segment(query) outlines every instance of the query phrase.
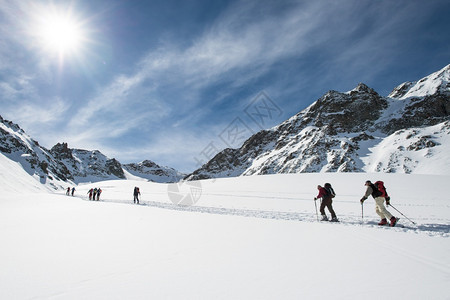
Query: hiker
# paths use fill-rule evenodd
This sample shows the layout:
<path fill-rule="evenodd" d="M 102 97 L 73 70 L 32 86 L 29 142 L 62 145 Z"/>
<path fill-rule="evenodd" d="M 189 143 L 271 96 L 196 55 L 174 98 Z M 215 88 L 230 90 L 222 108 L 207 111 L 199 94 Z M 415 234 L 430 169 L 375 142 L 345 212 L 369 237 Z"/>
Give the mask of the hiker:
<path fill-rule="evenodd" d="M 139 204 L 139 200 L 138 195 L 139 197 L 140 193 L 139 187 L 135 187 L 134 190 L 133 194 L 134 196 L 134 203 L 135 203 Z"/>
<path fill-rule="evenodd" d="M 69 186 L 66 191 L 66 195 L 70 195 L 70 190 L 71 190 Z"/>
<path fill-rule="evenodd" d="M 387 220 L 390 219 L 390 226 L 393 227 L 397 224 L 397 218 L 392 215 L 386 208 L 384 205 L 385 199 L 389 205 L 389 197 L 384 197 L 382 192 L 378 190 L 378 189 L 369 179 L 364 183 L 367 188 L 365 194 L 360 200 L 361 204 L 371 195 L 374 199 L 376 204 L 375 209 L 376 213 L 381 217 L 381 221 L 377 225 L 384 225 L 388 224 Z"/>
<path fill-rule="evenodd" d="M 99 201 L 100 197 L 100 195 L 102 192 L 101 188 L 98 188 L 97 191 L 97 201 Z"/>
<path fill-rule="evenodd" d="M 74 196 L 75 188 L 74 186 L 72 189 L 71 195 Z"/>
<path fill-rule="evenodd" d="M 317 186 L 318 191 L 319 189 L 319 194 L 314 199 L 315 201 L 320 198 L 321 198 L 320 212 L 322 216 L 321 222 L 322 221 L 328 221 L 328 218 L 325 212 L 325 208 L 326 206 L 329 211 L 332 219 L 330 221 L 334 222 L 338 222 L 338 220 L 332 206 L 332 199 L 335 195 L 334 191 L 329 183 L 326 183 L 324 188 L 320 185 Z"/>
<path fill-rule="evenodd" d="M 89 200 L 92 200 L 93 194 L 93 188 L 91 188 L 88 192 L 89 196 Z"/>

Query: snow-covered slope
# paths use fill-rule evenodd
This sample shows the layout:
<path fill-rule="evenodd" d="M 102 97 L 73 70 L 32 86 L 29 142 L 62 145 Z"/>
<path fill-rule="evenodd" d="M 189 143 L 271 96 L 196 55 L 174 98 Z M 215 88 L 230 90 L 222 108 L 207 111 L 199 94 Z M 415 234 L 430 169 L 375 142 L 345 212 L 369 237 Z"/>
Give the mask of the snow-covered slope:
<path fill-rule="evenodd" d="M 439 94 L 443 94 L 448 93 L 449 86 L 450 82 L 450 65 L 448 65 L 440 70 L 418 81 L 414 82 L 406 82 L 402 84 L 393 90 L 388 97 L 403 100 L 410 98 L 418 98 L 425 97 L 429 95 Z"/>
<path fill-rule="evenodd" d="M 282 174 L 218 179 L 168 184 L 131 180 L 112 180 L 78 185 L 74 196 L 65 196 L 62 191 L 47 190 L 18 164 L 0 153 L 0 271 L 0 299 L 298 299 L 380 299 L 379 290 L 396 299 L 448 299 L 448 280 L 450 273 L 450 210 L 447 186 L 450 176 L 376 173 L 344 173 Z M 387 207 L 400 221 L 395 228 L 378 226 L 373 199 L 368 199 L 362 207 L 359 200 L 364 193 L 364 183 L 367 179 L 384 181 L 395 207 Z M 331 182 L 337 194 L 332 203 L 341 223 L 318 222 L 314 198 L 317 194 L 316 185 Z M 430 131 L 424 129 L 406 130 L 389 142 L 419 153 L 424 145 L 436 142 L 427 135 L 438 136 L 442 127 L 436 126 Z M 182 197 L 195 193 L 196 206 L 180 206 L 173 203 L 175 193 Z M 87 190 L 96 186 L 103 190 L 100 201 L 88 201 Z M 141 187 L 141 205 L 133 205 L 132 191 L 135 186 Z M 372 149 L 374 155 L 383 151 L 381 145 Z M 325 273 L 328 282 L 325 290 L 321 279 Z"/>
<path fill-rule="evenodd" d="M 49 190 L 37 180 L 35 180 L 40 178 L 34 178 L 27 173 L 19 163 L 11 160 L 1 153 L 0 154 L 0 184 L 1 193 L 12 193 L 35 192 L 48 192 Z"/>
<path fill-rule="evenodd" d="M 441 70 L 414 83 L 406 83 L 399 86 L 387 97 L 382 97 L 372 89 L 361 83 L 354 89 L 345 93 L 330 91 L 307 108 L 274 128 L 261 131 L 251 137 L 238 149 L 226 149 L 218 154 L 210 161 L 187 177 L 190 180 L 244 175 L 286 173 L 319 172 L 361 172 L 367 169 L 380 172 L 396 172 L 433 174 L 434 169 L 427 166 L 438 162 L 450 148 L 448 137 L 449 130 L 448 123 L 450 116 L 450 87 L 449 82 L 450 64 Z M 397 139 L 406 130 L 410 130 L 419 138 L 423 137 L 433 143 L 424 143 L 421 148 L 435 148 L 429 151 L 415 151 L 412 144 L 418 142 L 411 138 L 402 148 L 386 141 Z M 439 173 L 450 174 L 450 165 L 438 166 Z M 384 148 L 383 152 L 371 152 L 378 145 Z M 418 131 L 430 132 L 421 136 Z"/>
<path fill-rule="evenodd" d="M 0 299 L 281 299 L 380 299 L 380 292 L 394 299 L 448 299 L 448 280 L 450 272 L 450 214 L 447 193 L 448 176 L 348 173 L 283 174 L 198 181 L 202 193 L 196 206 L 182 207 L 173 204 L 168 193 L 170 185 L 138 181 L 116 180 L 78 186 L 75 197 L 58 194 L 28 193 L 23 186 L 29 176 L 18 168 L 11 192 L 0 192 Z M 372 198 L 364 202 L 364 219 L 359 201 L 364 192 L 364 182 L 368 179 L 384 179 L 395 207 L 415 222 L 416 226 L 391 208 L 387 209 L 401 217 L 398 228 L 379 227 Z M 338 194 L 333 204 L 341 223 L 317 222 L 313 197 L 317 195 L 316 185 L 330 181 Z M 92 187 L 101 187 L 103 191 L 101 201 L 87 201 L 85 192 Z M 141 205 L 132 205 L 133 186 L 140 186 L 142 194 Z M 181 193 L 190 192 L 175 183 Z M 0 190 L 5 190 L 5 183 L 0 181 Z M 324 289 L 324 275 L 327 283 Z"/>
<path fill-rule="evenodd" d="M 366 161 L 364 170 L 370 172 L 404 173 L 408 174 L 412 173 L 423 174 L 450 174 L 450 160 L 450 120 L 437 125 L 420 128 L 412 128 L 398 131 L 384 139 L 374 147 L 369 149 L 370 153 L 365 157 L 361 158 Z"/>

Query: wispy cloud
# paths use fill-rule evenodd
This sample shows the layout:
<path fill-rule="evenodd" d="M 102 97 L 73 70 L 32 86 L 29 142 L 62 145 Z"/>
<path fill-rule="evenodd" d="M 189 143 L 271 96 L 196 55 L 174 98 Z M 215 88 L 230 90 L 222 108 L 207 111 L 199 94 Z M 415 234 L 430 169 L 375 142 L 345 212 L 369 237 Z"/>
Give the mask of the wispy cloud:
<path fill-rule="evenodd" d="M 331 67 L 339 69 L 345 66 L 348 70 L 362 68 L 357 57 L 373 51 L 373 39 L 380 39 L 389 27 L 375 23 L 358 42 L 353 38 L 366 20 L 356 17 L 366 7 L 368 16 L 377 12 L 365 1 L 356 8 L 351 0 L 337 4 L 327 1 L 315 1 L 287 4 L 281 8 L 263 1 L 241 1 L 230 7 L 206 30 L 186 47 L 186 41 L 166 40 L 156 49 L 149 51 L 136 65 L 134 74 L 119 74 L 110 85 L 102 88 L 74 115 L 69 124 L 69 130 L 77 141 L 96 139 L 99 135 L 105 138 L 117 138 L 130 131 L 139 130 L 141 123 L 165 133 L 163 135 L 150 131 L 146 133 L 153 142 L 144 145 L 142 152 L 161 156 L 161 149 L 197 153 L 206 146 L 214 134 L 192 134 L 214 106 L 230 97 L 238 89 L 254 82 L 273 71 L 273 67 L 286 60 L 297 59 L 314 51 L 331 54 L 324 63 L 317 61 L 317 67 L 324 71 Z M 275 78 L 265 89 L 276 89 L 286 87 Z M 214 125 L 219 132 L 236 116 L 232 115 L 230 119 Z M 77 139 L 76 128 L 84 128 L 83 124 L 90 124 L 88 133 L 82 129 Z M 209 89 L 222 84 L 221 88 L 216 89 L 213 94 L 205 94 Z M 98 121 L 98 115 L 110 115 L 105 121 Z M 253 95 L 247 95 L 246 101 L 250 101 Z M 300 79 L 290 78 L 291 84 Z M 192 143 L 185 138 L 175 138 L 189 136 Z M 156 123 L 163 122 L 163 128 Z M 217 113 L 209 116 L 214 119 Z M 276 95 L 283 92 L 275 90 Z M 353 45 L 346 44 L 351 40 Z"/>
<path fill-rule="evenodd" d="M 328 89 L 351 88 L 360 81 L 370 81 L 375 78 L 404 53 L 403 49 L 414 45 L 414 34 L 409 31 L 420 26 L 435 11 L 439 1 L 424 5 L 419 1 L 312 1 L 234 1 L 212 21 L 203 25 L 191 41 L 182 36 L 162 34 L 159 42 L 141 56 L 133 58 L 135 63 L 124 69 L 110 67 L 109 80 L 85 80 L 87 86 L 81 96 L 75 90 L 62 96 L 52 92 L 58 76 L 45 59 L 36 54 L 28 56 L 26 51 L 35 49 L 32 43 L 20 38 L 19 30 L 27 24 L 20 18 L 30 1 L 0 1 L 0 14 L 8 17 L 7 26 L 0 26 L 0 75 L 0 91 L 2 111 L 23 112 L 22 117 L 15 120 L 29 124 L 36 124 L 48 128 L 44 138 L 69 141 L 76 147 L 96 148 L 122 158 L 145 157 L 168 164 L 176 161 L 185 166 L 195 166 L 193 156 L 202 151 L 230 123 L 261 90 L 268 91 L 287 112 L 287 116 L 308 105 Z M 69 67 L 64 80 L 71 80 L 80 74 L 71 75 Z M 28 57 L 25 64 L 20 58 Z M 10 33 L 5 28 L 14 29 Z"/>

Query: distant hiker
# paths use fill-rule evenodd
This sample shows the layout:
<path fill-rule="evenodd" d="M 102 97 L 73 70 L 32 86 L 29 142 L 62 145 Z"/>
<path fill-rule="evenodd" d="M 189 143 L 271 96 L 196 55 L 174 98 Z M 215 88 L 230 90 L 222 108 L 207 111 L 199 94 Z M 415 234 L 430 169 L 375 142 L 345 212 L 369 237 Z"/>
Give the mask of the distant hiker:
<path fill-rule="evenodd" d="M 139 203 L 139 197 L 137 197 L 141 194 L 140 193 L 139 187 L 135 187 L 134 190 L 133 194 L 134 196 L 134 203 L 140 204 Z"/>
<path fill-rule="evenodd" d="M 88 192 L 89 196 L 89 200 L 92 200 L 93 194 L 93 188 L 91 188 Z"/>
<path fill-rule="evenodd" d="M 69 186 L 66 191 L 66 195 L 70 195 L 70 191 L 71 189 Z"/>
<path fill-rule="evenodd" d="M 97 188 L 94 188 L 93 193 L 93 200 L 95 201 L 96 196 L 97 192 Z"/>
<path fill-rule="evenodd" d="M 74 196 L 75 188 L 74 186 L 72 189 L 71 195 Z"/>
<path fill-rule="evenodd" d="M 360 200 L 361 204 L 371 195 L 374 199 L 376 204 L 375 212 L 381 217 L 381 221 L 377 225 L 384 225 L 388 224 L 387 219 L 391 220 L 389 226 L 394 227 L 397 222 L 397 218 L 392 215 L 386 208 L 384 205 L 385 197 L 388 204 L 390 198 L 376 187 L 369 179 L 364 183 L 367 188 L 365 194 Z"/>
<path fill-rule="evenodd" d="M 320 212 L 322 216 L 322 221 L 328 221 L 328 218 L 325 212 L 325 208 L 326 206 L 331 215 L 331 221 L 334 222 L 338 222 L 338 220 L 332 206 L 332 198 L 336 196 L 333 189 L 329 183 L 326 183 L 324 188 L 320 185 L 317 186 L 318 191 L 319 189 L 319 194 L 314 199 L 315 201 L 320 198 L 322 199 L 320 207 Z"/>
<path fill-rule="evenodd" d="M 97 201 L 99 201 L 100 197 L 100 195 L 102 192 L 101 188 L 98 188 L 97 191 Z"/>

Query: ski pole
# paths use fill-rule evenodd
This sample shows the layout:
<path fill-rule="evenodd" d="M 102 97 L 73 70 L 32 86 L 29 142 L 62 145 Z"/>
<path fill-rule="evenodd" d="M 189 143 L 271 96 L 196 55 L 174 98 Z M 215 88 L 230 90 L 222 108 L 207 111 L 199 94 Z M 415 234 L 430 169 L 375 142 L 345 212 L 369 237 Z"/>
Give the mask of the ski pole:
<path fill-rule="evenodd" d="M 316 214 L 317 221 L 319 221 L 317 207 L 316 199 L 314 199 L 315 206 Z"/>
<path fill-rule="evenodd" d="M 415 226 L 416 224 L 416 223 L 407 217 L 397 209 L 393 206 L 390 204 L 388 205 L 391 206 L 393 208 L 404 217 L 414 224 Z"/>
<path fill-rule="evenodd" d="M 363 202 L 361 202 L 362 218 L 362 223 L 364 223 L 364 219 L 363 208 Z"/>

